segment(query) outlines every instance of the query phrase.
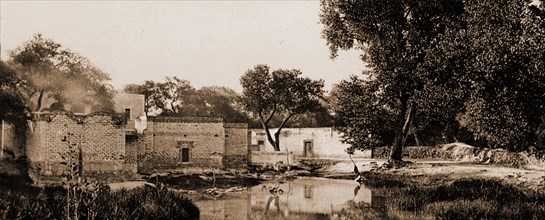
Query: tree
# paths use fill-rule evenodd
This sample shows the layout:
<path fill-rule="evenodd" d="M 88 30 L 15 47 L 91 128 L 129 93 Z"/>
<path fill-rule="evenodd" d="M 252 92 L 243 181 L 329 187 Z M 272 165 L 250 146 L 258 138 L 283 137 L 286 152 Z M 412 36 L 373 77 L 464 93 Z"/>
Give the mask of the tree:
<path fill-rule="evenodd" d="M 2 106 L 0 109 L 0 119 L 14 125 L 18 132 L 23 134 L 27 126 L 26 122 L 29 111 L 30 110 L 26 104 L 26 101 L 17 88 L 23 83 L 23 80 L 18 77 L 16 71 L 3 61 L 0 61 L 0 106 Z"/>
<path fill-rule="evenodd" d="M 36 99 L 36 104 L 33 103 L 35 111 L 42 109 L 42 102 L 45 97 L 50 97 L 62 104 L 83 105 L 90 105 L 96 111 L 113 111 L 113 97 L 114 91 L 112 86 L 106 83 L 110 79 L 109 75 L 105 73 L 90 63 L 88 59 L 76 53 L 64 48 L 59 44 L 49 39 L 44 38 L 41 34 L 35 34 L 33 38 L 11 52 L 10 57 L 10 61 L 21 75 L 21 77 L 26 83 L 25 95 L 27 100 Z"/>
<path fill-rule="evenodd" d="M 175 77 L 169 77 L 167 76 L 163 82 L 156 82 L 149 80 L 146 81 L 142 84 L 131 84 L 125 85 L 123 91 L 127 93 L 136 94 L 143 94 L 145 97 L 144 109 L 147 115 L 151 112 L 166 115 L 186 115 L 186 108 L 189 108 L 195 98 L 195 89 L 191 86 L 189 81 Z"/>
<path fill-rule="evenodd" d="M 250 122 L 248 115 L 242 110 L 242 106 L 238 103 L 236 101 L 238 95 L 235 91 L 231 89 L 226 87 L 214 86 L 210 86 L 206 87 L 203 87 L 196 92 L 198 99 L 200 99 L 199 103 L 203 103 L 209 116 L 221 116 L 225 122 L 240 123 Z"/>
<path fill-rule="evenodd" d="M 123 92 L 131 94 L 140 94 L 144 95 L 144 110 L 146 115 L 150 115 L 150 113 L 156 113 L 160 109 L 164 109 L 163 105 L 159 104 L 158 106 L 161 94 L 158 90 L 157 83 L 151 80 L 147 80 L 142 84 L 128 84 L 123 87 Z"/>
<path fill-rule="evenodd" d="M 382 100 L 377 87 L 373 80 L 363 80 L 353 75 L 349 80 L 344 80 L 334 86 L 332 91 L 333 109 L 335 113 L 337 129 L 342 133 L 342 141 L 352 146 L 356 149 L 364 150 L 387 145 L 391 145 L 393 140 L 395 123 L 394 119 L 396 114 L 395 110 L 391 107 L 393 103 L 389 103 L 383 99 Z"/>
<path fill-rule="evenodd" d="M 260 122 L 267 135 L 268 140 L 274 148 L 275 151 L 280 151 L 280 146 L 279 137 L 282 129 L 293 116 L 310 111 L 320 105 L 319 101 L 323 94 L 323 80 L 312 80 L 309 78 L 301 76 L 302 72 L 296 69 L 290 70 L 279 69 L 271 72 L 269 67 L 265 65 L 258 65 L 244 73 L 240 80 L 243 90 L 242 94 L 239 98 L 239 101 L 246 110 L 252 113 Z M 283 119 L 277 130 L 274 134 L 274 140 L 269 130 L 271 119 L 276 115 L 282 115 Z"/>
<path fill-rule="evenodd" d="M 371 68 L 369 76 L 375 82 L 381 98 L 393 103 L 396 114 L 395 136 L 389 157 L 389 165 L 395 165 L 401 161 L 403 147 L 410 128 L 417 112 L 417 93 L 422 90 L 427 80 L 419 67 L 427 59 L 425 51 L 445 30 L 463 11 L 462 1 L 456 0 L 439 1 L 435 0 L 364 0 L 360 1 L 328 0 L 321 0 L 321 23 L 325 25 L 322 33 L 330 49 L 332 58 L 336 56 L 338 50 L 359 49 L 364 52 L 363 58 Z"/>
<path fill-rule="evenodd" d="M 164 106 L 163 111 L 170 111 L 176 114 L 181 113 L 181 107 L 186 107 L 192 102 L 189 100 L 194 98 L 195 89 L 191 86 L 189 81 L 175 77 L 167 77 L 163 83 L 157 83 L 158 90 L 161 94 L 159 103 L 163 103 L 160 105 Z"/>
<path fill-rule="evenodd" d="M 497 1 L 487 0 L 485 1 L 468 1 L 466 5 L 466 15 L 467 27 L 463 32 L 458 32 L 458 37 L 469 43 L 465 46 L 468 57 L 464 61 L 469 63 L 467 70 L 471 75 L 469 97 L 466 103 L 463 116 L 466 121 L 466 126 L 478 137 L 487 141 L 490 147 L 500 147 L 515 151 L 524 150 L 531 146 L 538 146 L 537 141 L 539 132 L 543 129 L 543 113 L 545 109 L 545 74 L 543 70 L 545 59 L 543 52 L 545 48 L 545 19 L 542 1 L 541 8 L 529 5 L 530 1 L 501 0 Z"/>

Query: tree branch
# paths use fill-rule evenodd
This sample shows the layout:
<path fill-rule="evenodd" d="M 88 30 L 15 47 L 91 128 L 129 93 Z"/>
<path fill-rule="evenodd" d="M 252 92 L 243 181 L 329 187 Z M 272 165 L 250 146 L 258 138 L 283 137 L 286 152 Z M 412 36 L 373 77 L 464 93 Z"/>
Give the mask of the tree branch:
<path fill-rule="evenodd" d="M 261 112 L 259 112 L 260 121 L 261 121 L 263 129 L 265 130 L 267 137 L 267 138 L 269 142 L 273 147 L 273 149 L 276 145 L 276 143 L 275 141 L 272 137 L 269 130 L 267 122 L 266 123 Z"/>

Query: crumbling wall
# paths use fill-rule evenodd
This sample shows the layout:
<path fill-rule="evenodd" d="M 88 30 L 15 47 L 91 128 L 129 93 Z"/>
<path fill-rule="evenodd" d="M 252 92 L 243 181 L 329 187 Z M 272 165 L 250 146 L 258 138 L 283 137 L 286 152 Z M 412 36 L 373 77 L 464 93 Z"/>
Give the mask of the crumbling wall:
<path fill-rule="evenodd" d="M 29 131 L 26 152 L 30 164 L 29 171 L 33 178 L 52 176 L 59 176 L 68 170 L 68 166 L 61 163 L 66 162 L 71 155 L 75 156 L 77 162 L 81 168 L 84 176 L 99 176 L 107 173 L 116 175 L 132 171 L 125 168 L 125 131 L 119 127 L 113 115 L 108 113 L 97 113 L 86 115 L 75 115 L 71 112 L 57 111 L 57 112 L 41 114 L 35 114 Z M 70 153 L 69 148 L 69 142 L 74 145 L 75 152 Z"/>

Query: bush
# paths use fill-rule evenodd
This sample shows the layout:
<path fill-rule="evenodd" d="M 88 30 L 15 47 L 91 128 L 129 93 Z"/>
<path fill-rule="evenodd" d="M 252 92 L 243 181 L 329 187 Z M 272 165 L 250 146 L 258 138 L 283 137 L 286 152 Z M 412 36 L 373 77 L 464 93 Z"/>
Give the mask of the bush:
<path fill-rule="evenodd" d="M 185 198 L 182 194 L 162 188 L 139 188 L 131 190 L 123 190 L 112 193 L 107 187 L 100 190 L 96 199 L 89 199 L 90 195 L 83 193 L 82 202 L 78 209 L 78 213 L 79 219 L 191 219 L 198 219 L 199 215 L 199 210 L 189 199 Z M 0 192 L 0 219 L 58 219 L 65 218 L 66 214 L 66 190 L 60 187 L 51 187 L 41 188 L 29 186 L 19 186 L 19 188 Z"/>
<path fill-rule="evenodd" d="M 479 199 L 475 200 L 463 200 L 446 201 L 436 202 L 426 205 L 423 209 L 423 213 L 430 215 L 437 219 L 497 219 L 496 212 L 497 203 L 486 200 Z"/>
<path fill-rule="evenodd" d="M 545 211 L 545 193 L 537 191 L 525 191 L 505 183 L 498 179 L 466 178 L 450 180 L 446 177 L 441 181 L 429 181 L 434 178 L 426 176 L 417 177 L 403 176 L 379 173 L 367 175 L 365 181 L 366 186 L 376 188 L 377 184 L 386 197 L 388 215 L 395 213 L 400 216 L 417 216 L 436 219 L 540 219 Z M 402 184 L 387 184 L 392 181 L 404 183 Z"/>

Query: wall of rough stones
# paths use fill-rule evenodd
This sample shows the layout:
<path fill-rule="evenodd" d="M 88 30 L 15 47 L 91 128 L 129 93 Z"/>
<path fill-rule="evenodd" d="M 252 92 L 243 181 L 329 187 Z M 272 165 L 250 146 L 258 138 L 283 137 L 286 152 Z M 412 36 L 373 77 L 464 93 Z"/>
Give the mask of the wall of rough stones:
<path fill-rule="evenodd" d="M 31 177 L 44 176 L 59 176 L 68 170 L 67 166 L 60 163 L 69 161 L 70 155 L 78 159 L 74 160 L 81 166 L 84 175 L 92 174 L 97 175 L 104 173 L 110 173 L 119 174 L 127 172 L 125 165 L 125 131 L 121 129 L 112 115 L 107 113 L 97 113 L 86 115 L 76 115 L 70 112 L 62 111 L 51 113 L 35 114 L 29 131 L 27 143 L 26 154 L 30 163 L 30 167 Z"/>
<path fill-rule="evenodd" d="M 225 168 L 236 168 L 238 169 L 242 168 L 246 168 L 248 163 L 248 125 L 245 123 L 224 123 L 225 135 L 225 153 L 223 157 L 223 164 Z"/>
<path fill-rule="evenodd" d="M 241 124 L 223 123 L 222 118 L 168 117 L 148 117 L 147 126 L 143 134 L 139 134 L 119 122 L 119 117 L 106 113 L 96 113 L 85 115 L 79 115 L 66 111 L 59 111 L 51 113 L 35 113 L 28 136 L 26 154 L 30 162 L 30 173 L 33 178 L 57 177 L 68 170 L 67 166 L 62 164 L 71 154 L 77 158 L 76 162 L 82 167 L 82 171 L 85 176 L 99 176 L 105 174 L 129 176 L 138 173 L 146 173 L 170 171 L 193 167 L 208 168 L 245 168 L 248 162 L 248 131 L 247 124 Z M 189 161 L 182 161 L 182 148 L 189 148 Z M 73 144 L 71 149 L 69 143 Z"/>
<path fill-rule="evenodd" d="M 207 167 L 222 168 L 222 157 L 225 147 L 225 132 L 221 118 L 176 117 L 148 117 L 148 127 L 144 133 L 144 150 L 139 150 L 139 157 L 141 162 L 139 165 L 139 171 L 145 173 L 181 169 L 188 167 Z M 182 162 L 182 148 L 189 148 L 189 162 Z"/>

